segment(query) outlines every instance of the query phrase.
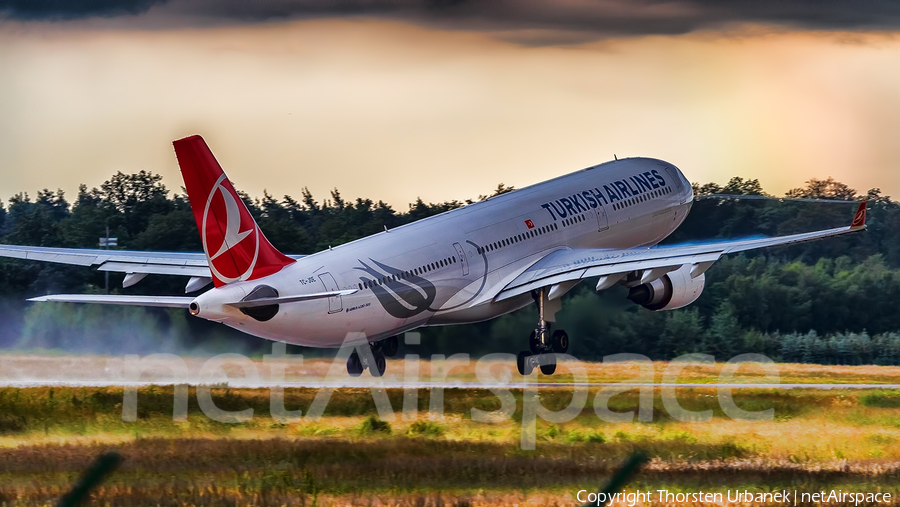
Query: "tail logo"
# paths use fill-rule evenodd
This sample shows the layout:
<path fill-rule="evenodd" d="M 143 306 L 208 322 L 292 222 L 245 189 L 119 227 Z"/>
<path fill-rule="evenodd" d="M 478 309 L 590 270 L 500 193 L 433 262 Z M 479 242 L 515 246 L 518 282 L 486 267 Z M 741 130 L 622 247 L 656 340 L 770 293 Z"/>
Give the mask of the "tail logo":
<path fill-rule="evenodd" d="M 867 204 L 864 200 L 859 206 L 857 210 L 851 223 L 851 227 L 857 227 L 861 226 L 865 224 L 866 212 L 866 204 Z"/>
<path fill-rule="evenodd" d="M 259 232 L 254 220 L 245 207 L 239 204 L 239 197 L 223 173 L 219 177 L 208 196 L 203 213 L 201 234 L 204 251 L 207 255 L 211 272 L 224 283 L 228 283 L 250 278 L 256 265 L 259 254 Z"/>

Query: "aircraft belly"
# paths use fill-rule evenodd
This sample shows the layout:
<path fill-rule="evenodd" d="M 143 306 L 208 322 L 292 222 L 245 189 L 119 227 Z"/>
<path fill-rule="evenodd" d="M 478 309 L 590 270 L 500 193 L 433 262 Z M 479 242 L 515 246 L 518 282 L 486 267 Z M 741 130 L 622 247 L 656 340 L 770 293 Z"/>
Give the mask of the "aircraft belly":
<path fill-rule="evenodd" d="M 498 302 L 491 301 L 474 306 L 445 312 L 435 315 L 428 320 L 427 326 L 434 326 L 473 323 L 489 320 L 532 304 L 533 300 L 530 294 L 524 294 L 519 296 L 508 299 Z"/>

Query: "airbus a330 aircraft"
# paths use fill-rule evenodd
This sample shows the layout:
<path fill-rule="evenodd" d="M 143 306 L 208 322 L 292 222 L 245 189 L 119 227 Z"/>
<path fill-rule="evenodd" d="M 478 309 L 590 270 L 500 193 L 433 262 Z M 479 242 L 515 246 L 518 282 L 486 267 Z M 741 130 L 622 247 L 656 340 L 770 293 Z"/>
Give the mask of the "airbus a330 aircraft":
<path fill-rule="evenodd" d="M 215 287 L 195 297 L 118 295 L 48 295 L 31 300 L 188 308 L 192 315 L 221 323 L 262 338 L 315 347 L 340 347 L 348 336 L 364 336 L 372 350 L 351 353 L 346 370 L 355 377 L 368 368 L 373 376 L 383 376 L 386 356 L 397 354 L 398 334 L 420 327 L 469 323 L 491 319 L 535 303 L 540 317 L 527 342 L 529 351 L 518 353 L 517 368 L 525 376 L 538 366 L 545 375 L 556 370 L 555 353 L 566 353 L 570 341 L 564 330 L 550 328 L 564 294 L 583 279 L 598 277 L 597 291 L 619 284 L 629 288 L 629 300 L 653 311 L 677 309 L 696 301 L 704 287 L 705 271 L 724 254 L 840 235 L 865 230 L 866 202 L 860 204 L 850 226 L 780 237 L 655 247 L 683 222 L 693 203 L 692 187 L 679 170 L 665 161 L 647 158 L 631 158 L 607 162 L 307 256 L 285 256 L 269 243 L 202 138 L 193 136 L 173 142 L 204 249 L 203 253 L 147 252 L 0 245 L 0 256 L 97 267 L 101 270 L 127 273 L 122 286 L 130 287 L 149 274 L 190 276 L 185 293 L 195 292 L 212 282 Z"/>

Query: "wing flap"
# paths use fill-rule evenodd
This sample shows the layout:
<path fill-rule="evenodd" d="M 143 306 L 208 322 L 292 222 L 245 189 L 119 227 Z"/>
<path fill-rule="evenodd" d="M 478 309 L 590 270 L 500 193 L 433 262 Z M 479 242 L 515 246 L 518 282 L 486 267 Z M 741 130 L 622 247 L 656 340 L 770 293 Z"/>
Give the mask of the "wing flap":
<path fill-rule="evenodd" d="M 87 266 L 100 262 L 97 254 L 76 249 L 67 252 L 66 249 L 59 248 L 27 247 L 16 245 L 0 245 L 0 257 L 5 257 L 76 265 Z"/>
<path fill-rule="evenodd" d="M 205 254 L 194 252 L 170 252 L 130 251 L 95 249 L 77 249 L 12 245 L 0 245 L 0 257 L 5 257 L 83 266 L 97 266 L 98 270 L 115 272 L 210 277 L 211 275 Z"/>
<path fill-rule="evenodd" d="M 178 265 L 162 264 L 136 263 L 111 261 L 101 264 L 97 269 L 101 271 L 106 271 L 130 273 L 156 274 L 169 275 L 178 275 L 194 277 L 205 277 L 207 278 L 211 276 L 210 270 L 205 266 Z"/>

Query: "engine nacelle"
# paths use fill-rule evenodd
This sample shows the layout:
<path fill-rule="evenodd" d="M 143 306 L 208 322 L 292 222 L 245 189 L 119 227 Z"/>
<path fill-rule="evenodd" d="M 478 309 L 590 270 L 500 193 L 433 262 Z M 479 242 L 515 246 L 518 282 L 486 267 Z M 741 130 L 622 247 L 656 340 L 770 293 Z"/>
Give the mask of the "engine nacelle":
<path fill-rule="evenodd" d="M 695 278 L 690 276 L 691 265 L 688 264 L 668 273 L 657 280 L 640 285 L 631 288 L 627 298 L 633 302 L 651 310 L 657 311 L 679 309 L 690 304 L 699 298 L 705 285 L 705 274 L 701 274 Z"/>

